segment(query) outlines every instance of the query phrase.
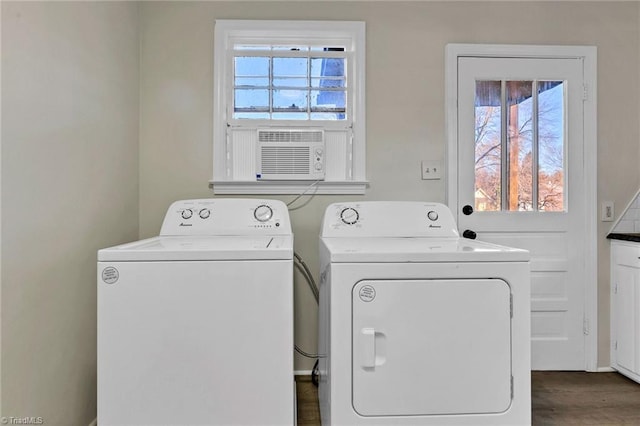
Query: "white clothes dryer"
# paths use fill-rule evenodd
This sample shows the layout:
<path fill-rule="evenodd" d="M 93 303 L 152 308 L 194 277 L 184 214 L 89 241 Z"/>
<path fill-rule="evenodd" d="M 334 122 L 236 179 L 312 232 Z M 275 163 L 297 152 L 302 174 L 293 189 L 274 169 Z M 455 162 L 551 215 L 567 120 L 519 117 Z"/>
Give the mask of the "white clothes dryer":
<path fill-rule="evenodd" d="M 445 205 L 425 202 L 354 202 L 333 204 L 327 208 L 322 225 L 320 246 L 319 397 L 322 425 L 525 425 L 531 423 L 530 380 L 530 311 L 529 252 L 460 238 L 451 212 Z"/>
<path fill-rule="evenodd" d="M 236 199 L 200 199 L 174 202 L 168 210 L 159 236 L 98 251 L 97 380 L 98 424 L 102 426 L 119 425 L 290 425 L 295 424 L 295 403 L 293 361 L 293 240 L 287 207 L 281 201 Z"/>

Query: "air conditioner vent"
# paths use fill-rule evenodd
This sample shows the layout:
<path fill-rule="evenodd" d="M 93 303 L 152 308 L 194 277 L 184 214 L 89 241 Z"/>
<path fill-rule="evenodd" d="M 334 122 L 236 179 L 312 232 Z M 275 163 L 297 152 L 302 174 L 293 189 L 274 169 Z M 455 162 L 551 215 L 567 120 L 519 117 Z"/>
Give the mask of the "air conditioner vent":
<path fill-rule="evenodd" d="M 290 147 L 278 146 L 262 146 L 262 175 L 275 174 L 309 174 L 309 163 L 310 147 L 306 146 L 294 146 Z"/>
<path fill-rule="evenodd" d="M 258 138 L 259 142 L 282 142 L 305 143 L 323 143 L 323 132 L 320 130 L 299 130 L 295 129 L 291 130 L 287 129 L 283 130 L 258 130 Z"/>

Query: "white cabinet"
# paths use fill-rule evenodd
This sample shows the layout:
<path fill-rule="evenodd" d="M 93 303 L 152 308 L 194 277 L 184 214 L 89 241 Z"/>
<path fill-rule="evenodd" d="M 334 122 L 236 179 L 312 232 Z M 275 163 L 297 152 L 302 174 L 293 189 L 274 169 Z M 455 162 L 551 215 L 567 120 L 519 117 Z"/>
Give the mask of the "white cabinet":
<path fill-rule="evenodd" d="M 640 382 L 640 243 L 612 240 L 611 255 L 611 336 L 612 343 L 611 360 L 612 367 L 635 381 Z"/>

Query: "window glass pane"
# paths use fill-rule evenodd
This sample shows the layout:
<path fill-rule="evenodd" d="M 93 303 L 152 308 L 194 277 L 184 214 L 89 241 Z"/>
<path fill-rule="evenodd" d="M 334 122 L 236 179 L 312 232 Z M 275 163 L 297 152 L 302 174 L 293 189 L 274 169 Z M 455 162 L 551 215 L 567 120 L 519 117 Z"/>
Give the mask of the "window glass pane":
<path fill-rule="evenodd" d="M 274 112 L 271 117 L 275 120 L 307 120 L 310 116 L 305 112 L 296 113 L 290 112 Z"/>
<path fill-rule="evenodd" d="M 273 50 L 276 51 L 308 51 L 310 47 L 306 46 L 273 46 Z"/>
<path fill-rule="evenodd" d="M 345 87 L 345 83 L 344 79 L 337 78 L 311 78 L 311 87 L 315 88 L 319 88 L 323 87 L 328 88 L 341 88 Z"/>
<path fill-rule="evenodd" d="M 242 77 L 246 76 L 250 77 L 254 76 L 267 77 L 269 76 L 269 58 L 265 57 L 235 57 L 235 77 L 243 76 Z"/>
<path fill-rule="evenodd" d="M 533 118 L 532 109 L 532 93 L 533 81 L 508 81 L 506 85 L 507 103 L 507 119 L 508 181 L 507 194 L 508 207 L 504 210 L 515 211 L 529 211 L 533 210 L 532 190 L 533 186 L 532 139 L 532 122 Z"/>
<path fill-rule="evenodd" d="M 308 58 L 289 58 L 273 57 L 273 74 L 274 78 L 299 76 L 306 77 L 308 74 Z"/>
<path fill-rule="evenodd" d="M 274 78 L 273 83 L 274 87 L 308 87 L 308 79 L 305 77 L 290 77 L 288 78 Z"/>
<path fill-rule="evenodd" d="M 267 112 L 255 112 L 257 113 L 249 112 L 237 112 L 235 113 L 234 114 L 234 118 L 239 119 L 269 119 L 271 115 Z"/>
<path fill-rule="evenodd" d="M 327 47 L 311 46 L 310 50 L 313 51 L 345 51 L 345 47 Z"/>
<path fill-rule="evenodd" d="M 311 96 L 311 111 L 332 111 L 345 112 L 345 103 L 346 93 L 343 91 L 317 90 L 313 90 L 310 92 Z"/>
<path fill-rule="evenodd" d="M 564 211 L 564 173 L 565 167 L 564 142 L 564 128 L 565 124 L 564 109 L 564 81 L 541 81 L 538 86 L 538 118 L 539 161 L 538 182 L 539 188 L 538 205 L 540 211 Z"/>
<path fill-rule="evenodd" d="M 311 77 L 321 77 L 325 76 L 340 77 L 344 78 L 345 74 L 345 66 L 344 68 L 345 58 L 311 58 Z"/>
<path fill-rule="evenodd" d="M 266 45 L 253 44 L 249 45 L 240 44 L 236 44 L 233 46 L 233 50 L 239 51 L 246 50 L 270 50 L 272 46 L 264 44 Z"/>
<path fill-rule="evenodd" d="M 501 92 L 501 81 L 476 81 L 475 107 L 475 211 L 499 211 L 501 207 Z"/>
<path fill-rule="evenodd" d="M 307 98 L 308 92 L 305 90 L 273 90 L 273 110 L 300 111 L 307 111 Z"/>
<path fill-rule="evenodd" d="M 234 98 L 234 111 L 269 111 L 269 91 L 266 89 L 235 89 Z"/>
<path fill-rule="evenodd" d="M 309 117 L 313 120 L 342 120 L 346 117 L 344 113 L 336 113 L 316 112 L 312 112 Z"/>
<path fill-rule="evenodd" d="M 269 86 L 269 81 L 268 77 L 235 77 L 235 87 L 242 86 L 261 87 L 265 87 L 265 88 Z"/>

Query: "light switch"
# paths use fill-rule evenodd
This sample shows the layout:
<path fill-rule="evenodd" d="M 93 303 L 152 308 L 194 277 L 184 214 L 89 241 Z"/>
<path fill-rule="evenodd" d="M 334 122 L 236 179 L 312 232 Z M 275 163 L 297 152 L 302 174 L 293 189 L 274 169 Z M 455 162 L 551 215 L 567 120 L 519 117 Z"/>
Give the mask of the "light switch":
<path fill-rule="evenodd" d="M 421 170 L 422 180 L 437 180 L 442 178 L 442 168 L 440 162 L 436 161 L 424 161 L 424 159 L 421 163 Z"/>

